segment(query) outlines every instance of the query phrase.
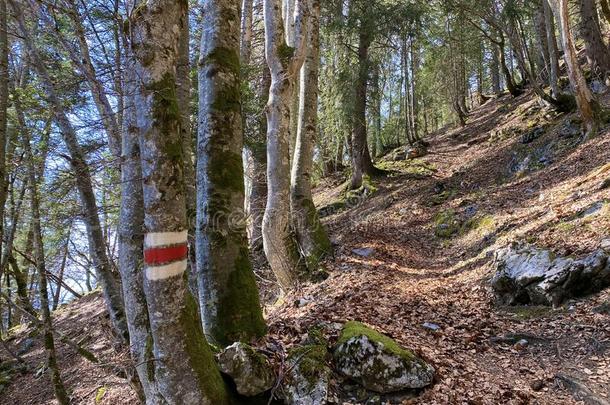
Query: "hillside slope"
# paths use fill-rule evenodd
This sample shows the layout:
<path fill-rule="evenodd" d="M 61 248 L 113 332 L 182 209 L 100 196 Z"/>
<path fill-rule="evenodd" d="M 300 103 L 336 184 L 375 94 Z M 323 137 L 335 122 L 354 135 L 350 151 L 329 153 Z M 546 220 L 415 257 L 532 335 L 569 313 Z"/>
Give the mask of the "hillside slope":
<path fill-rule="evenodd" d="M 565 255 L 582 255 L 595 249 L 610 236 L 610 129 L 606 127 L 600 136 L 582 143 L 575 115 L 560 115 L 539 108 L 530 93 L 515 99 L 507 96 L 491 101 L 471 114 L 467 127 L 432 135 L 429 155 L 413 161 L 381 160 L 378 165 L 393 172 L 384 178 L 374 179 L 374 195 L 352 200 L 346 208 L 335 210 L 343 192 L 342 179 L 327 179 L 317 189 L 316 204 L 322 207 L 336 250 L 325 264 L 331 276 L 316 285 L 306 285 L 266 309 L 271 341 L 281 342 L 286 347 L 300 341 L 310 328 L 324 322 L 333 340 L 333 325 L 349 320 L 360 320 L 389 335 L 429 360 L 438 369 L 437 383 L 409 402 L 427 404 L 471 403 L 476 404 L 520 403 L 559 404 L 579 403 L 576 397 L 610 401 L 610 290 L 570 302 L 557 310 L 534 307 L 504 308 L 495 305 L 489 288 L 490 258 L 494 250 L 513 241 L 526 241 Z M 113 375 L 108 366 L 126 365 L 126 352 L 115 353 L 99 296 L 95 293 L 65 307 L 55 314 L 58 329 L 79 341 L 101 358 L 105 366 L 93 366 L 64 347 L 60 348 L 60 364 L 76 403 L 122 404 L 135 402 L 135 396 L 126 381 Z M 13 375 L 7 388 L 0 395 L 0 404 L 53 404 L 52 391 L 45 377 L 33 375 L 43 358 L 41 344 L 36 337 L 35 346 L 24 355 L 31 372 Z M 379 398 L 363 393 L 354 394 L 351 384 L 336 380 L 335 396 L 352 403 L 378 403 Z M 21 328 L 8 344 L 20 348 L 30 331 Z M 514 346 L 507 335 L 527 338 L 527 347 Z M 436 331 L 424 326 L 425 322 L 439 326 Z M 386 398 L 396 404 L 404 398 Z"/>

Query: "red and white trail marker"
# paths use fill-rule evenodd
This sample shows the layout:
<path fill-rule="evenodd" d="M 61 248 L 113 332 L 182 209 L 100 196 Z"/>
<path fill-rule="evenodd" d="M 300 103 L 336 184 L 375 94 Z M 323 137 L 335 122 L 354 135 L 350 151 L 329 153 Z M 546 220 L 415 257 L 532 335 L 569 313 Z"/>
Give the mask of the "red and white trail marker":
<path fill-rule="evenodd" d="M 161 232 L 149 233 L 145 235 L 144 260 L 146 267 L 146 276 L 148 280 L 162 280 L 183 274 L 187 267 L 187 256 L 188 252 L 187 237 L 187 231 L 182 231 L 178 232 Z"/>

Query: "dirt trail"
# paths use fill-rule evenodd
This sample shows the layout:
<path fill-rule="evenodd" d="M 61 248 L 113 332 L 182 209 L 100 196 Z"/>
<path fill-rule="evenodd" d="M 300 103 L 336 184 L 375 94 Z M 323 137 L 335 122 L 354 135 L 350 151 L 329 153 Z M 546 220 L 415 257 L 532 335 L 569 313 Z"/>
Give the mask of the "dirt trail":
<path fill-rule="evenodd" d="M 542 308 L 496 308 L 487 284 L 491 273 L 489 259 L 494 250 L 514 240 L 523 240 L 567 254 L 581 255 L 595 249 L 610 233 L 610 189 L 600 189 L 600 184 L 610 176 L 610 130 L 584 144 L 563 133 L 572 116 L 556 116 L 538 108 L 528 93 L 514 100 L 508 96 L 491 101 L 471 114 L 467 127 L 431 136 L 430 154 L 413 162 L 379 162 L 394 173 L 374 181 L 378 191 L 351 208 L 337 212 L 324 218 L 336 247 L 334 255 L 325 262 L 330 278 L 314 285 L 306 285 L 265 310 L 271 334 L 265 343 L 280 342 L 286 347 L 301 341 L 311 327 L 321 324 L 330 325 L 332 344 L 333 324 L 355 319 L 373 326 L 425 357 L 439 371 L 436 383 L 415 398 L 402 397 L 404 403 L 439 404 L 578 404 L 575 394 L 601 402 L 610 400 L 610 315 L 593 310 L 610 301 L 610 291 L 567 303 L 564 307 L 554 310 Z M 98 293 L 70 304 L 54 314 L 58 328 L 75 339 L 80 340 L 108 365 L 124 367 L 127 353 L 117 353 L 113 347 L 106 315 Z M 127 383 L 103 367 L 91 365 L 61 345 L 59 359 L 67 385 L 74 394 L 75 403 L 124 404 L 135 403 L 135 395 Z M 1 404 L 54 404 L 47 376 L 15 375 L 10 385 L 0 396 Z M 551 159 L 522 174 L 509 174 L 517 155 L 543 149 L 551 143 L 556 149 Z M 342 179 L 328 179 L 316 189 L 316 204 L 321 207 L 337 202 L 342 191 Z M 23 357 L 34 370 L 44 361 L 41 342 L 35 338 L 35 347 Z M 455 233 L 448 237 L 435 236 L 435 225 L 455 219 Z M 522 135 L 544 125 L 547 134 L 522 145 Z M 345 398 L 350 384 L 335 380 L 335 396 Z M 22 329 L 9 344 L 19 347 L 32 331 Z M 517 349 L 510 341 L 525 337 L 530 345 Z M 588 217 L 580 214 L 599 203 L 601 208 Z M 352 250 L 369 248 L 370 255 L 360 256 Z M 351 403 L 364 403 L 375 398 L 362 394 L 362 398 Z M 440 326 L 437 332 L 422 326 L 426 322 Z M 402 403 L 397 396 L 392 403 Z"/>

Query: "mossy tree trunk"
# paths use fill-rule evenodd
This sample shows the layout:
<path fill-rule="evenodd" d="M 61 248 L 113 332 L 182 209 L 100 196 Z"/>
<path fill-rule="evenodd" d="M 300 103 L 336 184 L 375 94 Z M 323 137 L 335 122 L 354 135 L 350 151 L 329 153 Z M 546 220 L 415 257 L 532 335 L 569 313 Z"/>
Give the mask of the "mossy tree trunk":
<path fill-rule="evenodd" d="M 33 41 L 29 31 L 26 26 L 21 8 L 15 0 L 9 0 L 15 14 L 19 30 L 22 35 L 22 40 L 28 52 L 29 56 L 50 104 L 56 123 L 59 128 L 70 156 L 70 165 L 72 170 L 82 206 L 83 216 L 86 228 L 89 247 L 98 282 L 102 289 L 111 320 L 117 335 L 124 342 L 128 342 L 128 330 L 124 310 L 121 288 L 116 275 L 112 270 L 98 213 L 97 203 L 92 183 L 91 172 L 82 149 L 78 141 L 77 133 L 69 119 L 65 109 L 39 50 Z"/>
<path fill-rule="evenodd" d="M 222 347 L 237 341 L 248 341 L 266 334 L 266 328 L 261 309 L 257 287 L 249 257 L 244 210 L 244 175 L 242 158 L 243 138 L 240 85 L 240 58 L 239 54 L 240 24 L 239 2 L 234 0 L 203 1 L 203 28 L 199 65 L 199 117 L 197 151 L 197 269 L 200 305 L 205 333 L 209 340 Z"/>
<path fill-rule="evenodd" d="M 320 221 L 317 210 L 313 202 L 311 183 L 311 178 L 313 170 L 313 154 L 317 130 L 318 86 L 318 77 L 320 57 L 320 0 L 312 0 L 307 55 L 300 73 L 300 101 L 298 117 L 298 127 L 291 176 L 291 200 L 292 222 L 296 233 L 297 241 L 300 251 L 309 272 L 315 272 L 321 258 L 330 251 L 331 245 L 326 231 Z"/>
<path fill-rule="evenodd" d="M 8 111 L 8 84 L 9 80 L 8 59 L 7 5 L 5 0 L 0 0 L 0 242 L 4 237 L 4 216 L 5 204 L 7 197 L 8 185 L 6 169 L 6 155 Z M 3 269 L 0 270 L 1 275 Z"/>
<path fill-rule="evenodd" d="M 577 53 L 572 34 L 569 18 L 568 4 L 567 0 L 557 0 L 557 10 L 561 26 L 564 57 L 566 64 L 569 78 L 576 100 L 579 112 L 583 122 L 584 131 L 587 137 L 596 134 L 598 127 L 598 115 L 600 107 L 588 87 L 583 73 L 578 60 Z"/>
<path fill-rule="evenodd" d="M 289 147 L 291 103 L 295 78 L 303 63 L 309 11 L 309 0 L 297 0 L 295 12 L 297 16 L 294 21 L 294 47 L 288 46 L 285 39 L 283 22 L 281 13 L 282 9 L 281 0 L 264 0 L 265 37 L 266 57 L 271 74 L 270 94 L 266 112 L 267 120 L 267 172 L 268 188 L 267 203 L 262 225 L 263 245 L 268 262 L 280 285 L 284 290 L 293 287 L 298 279 L 301 266 L 295 242 L 290 230 L 290 154 Z"/>
<path fill-rule="evenodd" d="M 28 181 L 30 189 L 30 200 L 31 204 L 30 208 L 32 219 L 34 254 L 38 279 L 38 286 L 40 302 L 40 311 L 42 315 L 42 326 L 44 338 L 44 344 L 47 354 L 47 364 L 51 381 L 56 398 L 59 404 L 64 405 L 68 405 L 70 400 L 63 383 L 58 365 L 53 334 L 53 328 L 50 310 L 49 295 L 47 284 L 47 274 L 44 251 L 40 213 L 40 205 L 37 187 L 38 183 L 35 166 L 30 144 L 30 137 L 27 129 L 23 128 L 23 144 L 27 165 Z"/>
<path fill-rule="evenodd" d="M 176 68 L 179 61 L 179 49 L 182 31 L 187 18 L 187 1 L 149 0 L 137 3 L 131 14 L 131 47 L 135 57 L 139 91 L 136 96 L 137 124 L 139 129 L 144 211 L 144 288 L 148 310 L 152 340 L 138 343 L 154 353 L 154 377 L 162 402 L 193 404 L 228 404 L 228 394 L 202 330 L 197 304 L 187 287 L 188 224 L 185 192 L 183 138 L 181 129 L 182 119 L 177 92 Z"/>

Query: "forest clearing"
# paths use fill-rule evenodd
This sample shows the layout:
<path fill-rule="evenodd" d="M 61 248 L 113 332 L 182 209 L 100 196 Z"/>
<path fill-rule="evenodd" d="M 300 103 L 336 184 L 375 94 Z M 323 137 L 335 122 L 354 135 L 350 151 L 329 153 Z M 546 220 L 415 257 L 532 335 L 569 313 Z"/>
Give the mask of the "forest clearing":
<path fill-rule="evenodd" d="M 0 0 L 0 404 L 294 404 L 610 404 L 610 3 L 606 0 L 480 1 L 307 0 L 97 1 Z"/>

